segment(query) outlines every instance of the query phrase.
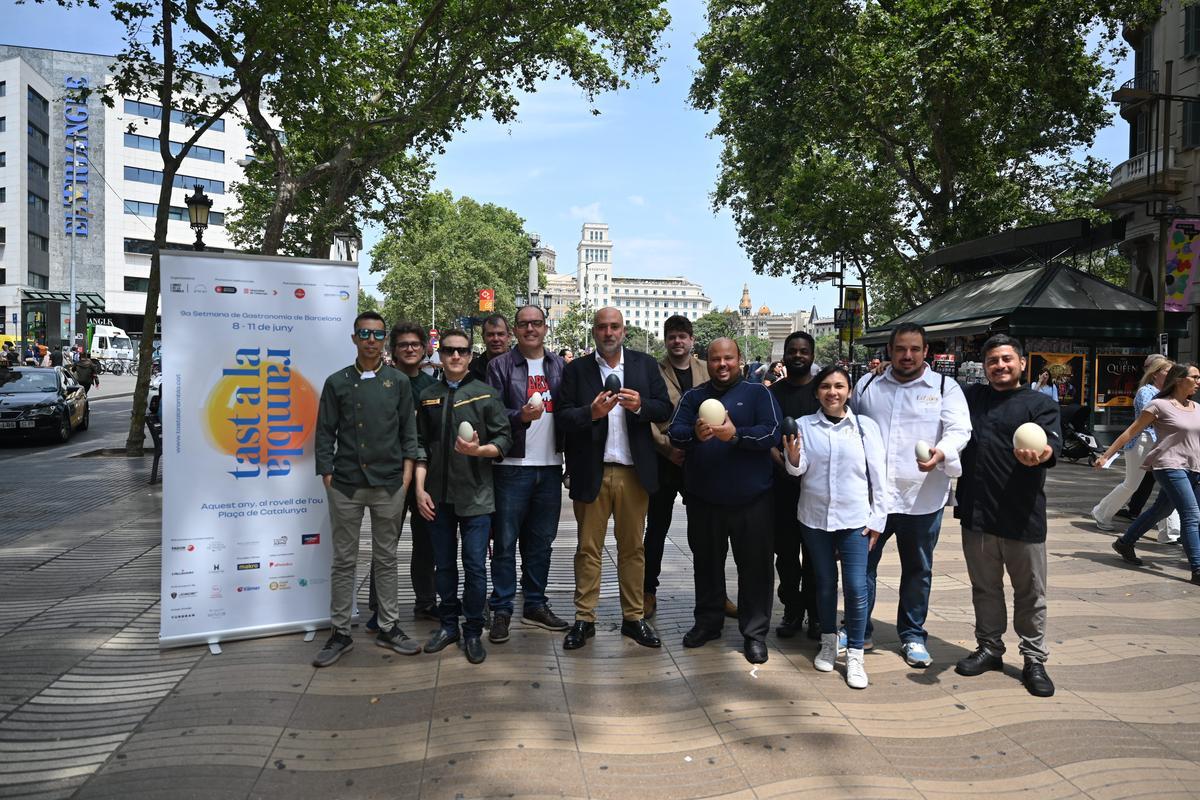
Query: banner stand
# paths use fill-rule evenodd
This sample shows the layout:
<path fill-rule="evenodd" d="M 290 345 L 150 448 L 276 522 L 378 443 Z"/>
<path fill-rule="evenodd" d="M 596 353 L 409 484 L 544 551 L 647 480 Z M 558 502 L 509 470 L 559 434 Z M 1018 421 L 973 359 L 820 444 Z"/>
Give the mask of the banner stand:
<path fill-rule="evenodd" d="M 217 655 L 223 642 L 300 632 L 311 642 L 319 629 L 328 628 L 332 545 L 326 491 L 315 471 L 315 427 L 320 394 L 325 377 L 355 360 L 352 324 L 357 313 L 358 277 L 356 263 L 205 252 L 167 251 L 161 257 L 163 356 L 162 366 L 163 482 L 160 648 L 205 645 Z"/>

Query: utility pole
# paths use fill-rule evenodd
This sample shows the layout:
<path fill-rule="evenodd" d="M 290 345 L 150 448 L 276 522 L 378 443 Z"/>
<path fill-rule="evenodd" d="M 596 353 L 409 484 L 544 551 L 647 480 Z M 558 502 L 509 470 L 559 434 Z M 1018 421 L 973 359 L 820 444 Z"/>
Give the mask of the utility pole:
<path fill-rule="evenodd" d="M 433 329 L 436 325 L 436 280 L 437 276 L 436 272 L 431 272 L 432 282 L 431 305 L 431 317 L 430 328 Z"/>

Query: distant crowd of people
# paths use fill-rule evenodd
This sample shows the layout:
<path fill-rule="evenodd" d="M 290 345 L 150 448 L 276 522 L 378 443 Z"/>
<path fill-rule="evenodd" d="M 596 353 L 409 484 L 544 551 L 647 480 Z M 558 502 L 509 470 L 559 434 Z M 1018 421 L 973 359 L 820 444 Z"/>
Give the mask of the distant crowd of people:
<path fill-rule="evenodd" d="M 359 314 L 351 332 L 358 358 L 328 377 L 321 393 L 316 434 L 316 469 L 328 490 L 333 536 L 331 635 L 312 662 L 320 668 L 333 664 L 352 648 L 351 621 L 360 524 L 367 510 L 372 518 L 371 629 L 378 645 L 409 656 L 460 643 L 470 663 L 486 659 L 484 636 L 496 646 L 508 640 L 521 584 L 520 623 L 562 633 L 564 650 L 582 649 L 595 635 L 606 529 L 613 521 L 623 635 L 646 647 L 662 646 L 653 626 L 665 539 L 676 497 L 683 495 L 693 567 L 693 624 L 681 643 L 693 649 L 721 637 L 727 613 L 736 616 L 746 660 L 765 663 L 776 587 L 784 610 L 777 637 L 805 635 L 821 642 L 813 667 L 829 673 L 844 652 L 844 679 L 855 689 L 869 685 L 863 653 L 871 648 L 877 565 L 888 540 L 895 540 L 902 568 L 896 626 L 905 662 L 917 669 L 933 664 L 926 629 L 934 553 L 953 478 L 957 477 L 957 505 L 975 612 L 976 650 L 956 663 L 957 673 L 968 676 L 1002 668 L 1008 620 L 1002 579 L 1006 571 L 1015 590 L 1012 620 L 1024 662 L 1023 683 L 1034 696 L 1054 694 L 1046 669 L 1046 470 L 1054 465 L 1061 442 L 1058 404 L 1020 384 L 1026 361 L 1018 340 L 994 335 L 982 348 L 988 384 L 963 388 L 928 367 L 925 331 L 905 324 L 890 333 L 889 362 L 854 382 L 844 366 L 813 367 L 814 341 L 806 332 L 792 333 L 770 383 L 747 380 L 737 342 L 718 338 L 698 360 L 690 319 L 674 315 L 663 324 L 667 356 L 660 361 L 624 346 L 625 322 L 617 308 L 601 308 L 592 319 L 593 352 L 574 358 L 547 350 L 544 310 L 530 305 L 518 310 L 512 328 L 498 315 L 484 325 L 485 353 L 473 358 L 468 332 L 443 330 L 433 375 L 425 330 L 406 321 L 389 328 L 376 312 Z M 573 620 L 560 619 L 545 596 L 565 481 L 578 527 Z M 406 514 L 412 517 L 414 614 L 440 623 L 424 643 L 410 638 L 399 625 L 396 544 Z M 725 594 L 725 561 L 731 547 L 739 576 L 736 607 Z M 1042 432 L 1044 443 L 1018 447 L 1013 433 L 1029 422 Z M 844 619 L 836 615 L 839 579 L 844 599 Z"/>

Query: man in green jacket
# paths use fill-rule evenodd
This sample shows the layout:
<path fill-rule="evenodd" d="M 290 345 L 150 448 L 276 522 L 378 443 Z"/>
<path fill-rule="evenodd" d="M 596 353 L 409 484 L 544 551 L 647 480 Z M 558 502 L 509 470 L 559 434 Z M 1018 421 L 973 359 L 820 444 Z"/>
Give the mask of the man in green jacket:
<path fill-rule="evenodd" d="M 416 496 L 420 513 L 429 523 L 435 563 L 435 581 L 440 600 L 441 628 L 425 643 L 425 652 L 437 652 L 460 639 L 459 612 L 466 618 L 462 628 L 463 647 L 469 662 L 478 664 L 487 657 L 481 642 L 487 589 L 486 563 L 490 518 L 495 508 L 491 469 L 493 460 L 504 457 L 512 443 L 509 419 L 494 387 L 469 375 L 470 338 L 463 330 L 453 329 L 443 333 L 439 348 L 443 372 L 442 380 L 421 392 L 418 407 L 418 432 L 421 454 L 416 467 Z M 462 540 L 463 591 L 461 603 L 458 594 L 458 537 Z"/>
<path fill-rule="evenodd" d="M 387 334 L 384 319 L 376 312 L 364 312 L 355 319 L 352 337 L 358 351 L 355 363 L 328 376 L 322 389 L 315 436 L 316 472 L 323 477 L 332 526 L 333 560 L 331 575 L 331 621 L 334 632 L 312 663 L 318 667 L 330 666 L 353 647 L 350 630 L 360 529 L 365 509 L 371 510 L 372 554 L 379 586 L 378 645 L 406 655 L 419 654 L 421 647 L 398 626 L 396 553 L 400 516 L 418 450 L 413 399 L 408 377 L 384 363 L 382 352 Z"/>

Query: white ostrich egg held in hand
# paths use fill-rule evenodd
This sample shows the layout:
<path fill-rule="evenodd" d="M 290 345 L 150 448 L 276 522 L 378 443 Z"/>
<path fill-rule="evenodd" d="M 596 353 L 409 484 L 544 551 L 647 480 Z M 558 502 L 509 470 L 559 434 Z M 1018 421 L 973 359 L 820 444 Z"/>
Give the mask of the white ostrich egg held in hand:
<path fill-rule="evenodd" d="M 469 443 L 475 434 L 475 430 L 470 422 L 466 421 L 462 421 L 458 427 L 458 436 Z"/>
<path fill-rule="evenodd" d="M 711 426 L 721 425 L 724 421 L 726 416 L 726 409 L 720 401 L 714 398 L 710 398 L 702 402 L 698 411 L 699 418 Z"/>
<path fill-rule="evenodd" d="M 1013 443 L 1014 449 L 1032 450 L 1040 454 L 1047 445 L 1047 436 L 1045 430 L 1035 422 L 1027 422 L 1017 428 L 1013 436 Z"/>
<path fill-rule="evenodd" d="M 543 408 L 544 404 L 542 394 L 541 392 L 536 392 L 528 399 L 528 405 L 535 410 Z"/>
<path fill-rule="evenodd" d="M 927 442 L 922 440 L 917 442 L 915 446 L 915 454 L 918 461 L 922 462 L 926 462 L 930 460 L 932 456 L 932 446 Z"/>

